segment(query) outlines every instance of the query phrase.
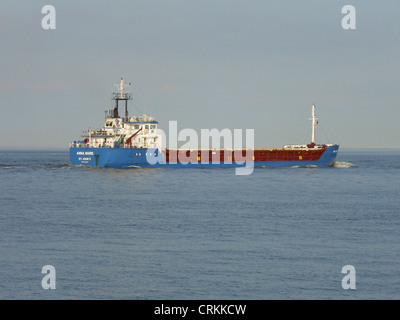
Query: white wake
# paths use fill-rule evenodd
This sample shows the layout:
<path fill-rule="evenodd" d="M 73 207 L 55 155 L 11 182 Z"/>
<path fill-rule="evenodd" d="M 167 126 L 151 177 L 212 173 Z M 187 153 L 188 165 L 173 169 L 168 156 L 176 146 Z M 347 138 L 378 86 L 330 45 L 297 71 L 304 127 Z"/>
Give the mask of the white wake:
<path fill-rule="evenodd" d="M 354 167 L 355 165 L 355 164 L 347 162 L 337 161 L 335 161 L 333 165 L 333 167 L 340 168 L 347 168 Z"/>

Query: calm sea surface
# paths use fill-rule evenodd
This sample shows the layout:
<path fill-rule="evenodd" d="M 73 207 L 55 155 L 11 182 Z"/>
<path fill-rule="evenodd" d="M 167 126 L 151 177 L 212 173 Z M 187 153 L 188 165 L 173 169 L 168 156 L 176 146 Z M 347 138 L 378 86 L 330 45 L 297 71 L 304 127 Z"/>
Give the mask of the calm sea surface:
<path fill-rule="evenodd" d="M 248 176 L 236 176 L 234 169 L 116 169 L 73 167 L 69 165 L 68 151 L 0 151 L 0 299 L 400 299 L 400 150 L 373 150 L 341 149 L 335 168 L 259 168 Z M 341 268 L 351 264 L 356 270 L 356 290 L 343 290 Z M 44 265 L 53 265 L 56 271 L 56 290 L 43 290 L 41 283 L 44 276 L 41 272 Z"/>

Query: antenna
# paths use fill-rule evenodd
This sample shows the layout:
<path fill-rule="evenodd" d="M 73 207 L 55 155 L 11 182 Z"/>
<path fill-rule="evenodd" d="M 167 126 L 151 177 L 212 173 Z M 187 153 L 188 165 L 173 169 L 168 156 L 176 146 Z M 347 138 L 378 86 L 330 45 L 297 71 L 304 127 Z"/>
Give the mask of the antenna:
<path fill-rule="evenodd" d="M 315 113 L 315 109 L 316 107 L 314 103 L 312 106 L 312 118 L 309 119 L 312 120 L 312 132 L 311 143 L 314 144 L 315 144 L 315 128 L 318 122 L 318 118 L 316 118 Z"/>
<path fill-rule="evenodd" d="M 114 85 L 118 88 L 119 92 L 120 93 L 113 93 L 113 98 L 117 98 L 121 100 L 130 99 L 131 99 L 130 95 L 131 94 L 126 91 L 125 92 L 125 87 L 127 87 L 131 85 L 131 83 L 129 83 L 123 80 L 122 76 L 120 79 L 120 83 Z"/>

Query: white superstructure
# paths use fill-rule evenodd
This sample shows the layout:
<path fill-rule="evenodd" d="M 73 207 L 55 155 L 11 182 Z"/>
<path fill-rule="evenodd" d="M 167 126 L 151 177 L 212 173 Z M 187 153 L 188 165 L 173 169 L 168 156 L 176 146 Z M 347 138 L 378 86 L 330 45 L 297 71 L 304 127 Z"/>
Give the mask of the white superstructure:
<path fill-rule="evenodd" d="M 85 139 L 81 141 L 75 141 L 71 143 L 71 147 L 76 147 L 105 148 L 161 148 L 162 143 L 161 139 L 162 135 L 158 131 L 158 123 L 154 118 L 144 114 L 140 116 L 128 116 L 127 101 L 132 99 L 130 94 L 125 89 L 129 84 L 121 78 L 118 88 L 118 92 L 113 93 L 112 98 L 115 102 L 115 109 L 106 110 L 104 126 L 101 129 L 84 131 L 81 137 Z M 118 105 L 118 101 L 125 101 L 125 117 L 119 117 Z"/>

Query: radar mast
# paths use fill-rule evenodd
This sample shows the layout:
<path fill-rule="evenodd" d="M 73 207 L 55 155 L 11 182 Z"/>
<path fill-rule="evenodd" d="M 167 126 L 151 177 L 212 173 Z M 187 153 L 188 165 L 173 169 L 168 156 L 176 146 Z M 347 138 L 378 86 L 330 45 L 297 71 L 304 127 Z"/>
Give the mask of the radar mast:
<path fill-rule="evenodd" d="M 112 100 L 115 100 L 115 107 L 112 113 L 113 118 L 117 118 L 119 117 L 118 110 L 118 104 L 120 100 L 125 101 L 125 117 L 128 117 L 128 111 L 127 104 L 128 100 L 132 100 L 131 93 L 127 92 L 124 87 L 127 87 L 131 85 L 131 83 L 125 82 L 121 76 L 120 82 L 119 84 L 115 84 L 116 87 L 117 85 L 118 91 L 119 92 L 113 92 L 112 95 Z"/>

